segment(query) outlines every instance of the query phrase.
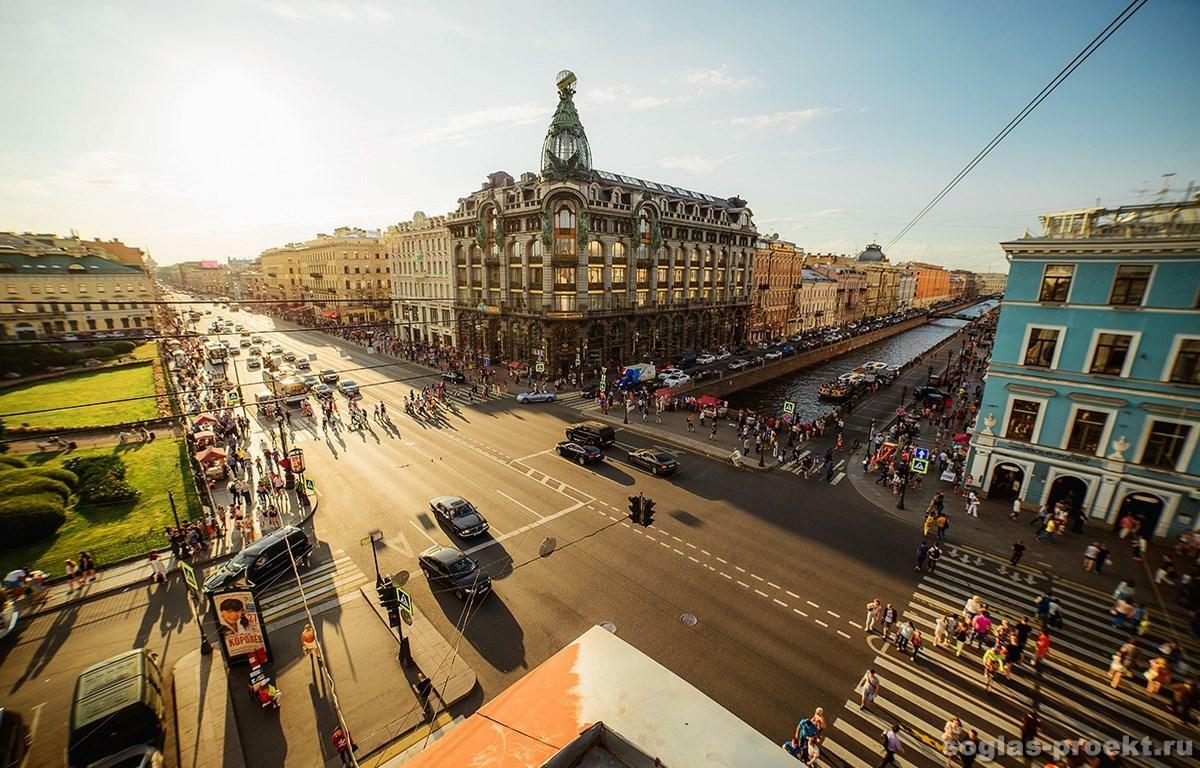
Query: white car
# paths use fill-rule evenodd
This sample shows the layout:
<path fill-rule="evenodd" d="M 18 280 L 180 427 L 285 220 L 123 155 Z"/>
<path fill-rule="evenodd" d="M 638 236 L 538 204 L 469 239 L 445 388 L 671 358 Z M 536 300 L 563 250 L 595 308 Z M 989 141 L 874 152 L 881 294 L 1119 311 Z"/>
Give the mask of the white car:
<path fill-rule="evenodd" d="M 708 365 L 716 362 L 717 358 L 713 355 L 708 353 L 701 355 L 697 358 L 696 362 L 701 365 Z"/>
<path fill-rule="evenodd" d="M 732 353 L 726 350 L 719 352 L 716 356 L 716 360 L 721 361 L 729 359 L 732 357 Z"/>
<path fill-rule="evenodd" d="M 671 388 L 678 388 L 691 383 L 692 377 L 685 373 L 679 372 L 678 374 L 663 380 L 663 384 Z"/>
<path fill-rule="evenodd" d="M 523 392 L 516 395 L 516 399 L 519 404 L 532 403 L 553 402 L 556 398 L 555 393 L 551 392 Z"/>
<path fill-rule="evenodd" d="M 682 373 L 682 369 L 672 367 L 662 370 L 656 377 L 658 380 L 663 381 L 674 376 Z"/>
<path fill-rule="evenodd" d="M 783 355 L 781 351 L 776 350 L 772 350 L 764 355 L 765 360 L 769 361 L 773 361 L 781 359 Z"/>

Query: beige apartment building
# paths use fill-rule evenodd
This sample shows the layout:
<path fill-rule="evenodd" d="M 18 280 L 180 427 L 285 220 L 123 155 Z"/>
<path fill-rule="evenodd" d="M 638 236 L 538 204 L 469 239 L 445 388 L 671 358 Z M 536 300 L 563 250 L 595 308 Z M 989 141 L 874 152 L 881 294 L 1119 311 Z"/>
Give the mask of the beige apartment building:
<path fill-rule="evenodd" d="M 390 317 L 391 269 L 383 234 L 376 230 L 340 227 L 331 234 L 318 234 L 314 239 L 265 250 L 259 257 L 259 283 L 263 298 L 287 303 L 291 310 L 309 312 L 314 320 L 346 324 L 386 322 Z"/>
<path fill-rule="evenodd" d="M 104 249 L 85 244 L 76 237 L 61 238 L 56 235 L 0 233 L 0 284 L 3 288 L 0 306 L 0 339 L 47 339 L 104 335 L 137 336 L 153 333 L 154 283 L 144 268 L 118 262 Z"/>
<path fill-rule="evenodd" d="M 1002 296 L 1005 292 L 1007 280 L 1007 273 L 1001 273 L 989 272 L 975 274 L 979 294 L 983 296 Z"/>
<path fill-rule="evenodd" d="M 896 311 L 901 312 L 906 312 L 916 307 L 917 274 L 904 270 L 898 270 L 900 274 L 897 283 L 897 298 Z"/>
<path fill-rule="evenodd" d="M 819 261 L 809 264 L 813 270 L 837 282 L 834 319 L 825 324 L 840 326 L 863 320 L 865 316 L 867 279 L 866 273 L 851 262 L 847 263 L 844 257 L 831 257 L 823 254 Z"/>
<path fill-rule="evenodd" d="M 392 316 L 397 337 L 402 340 L 422 342 L 440 346 L 455 346 L 454 297 L 450 271 L 450 235 L 445 216 L 428 217 L 418 210 L 411 219 L 388 227 L 384 240 L 391 268 L 392 294 Z"/>
<path fill-rule="evenodd" d="M 157 277 L 167 284 L 185 291 L 205 296 L 220 297 L 230 296 L 232 292 L 232 282 L 230 270 L 227 265 L 223 265 L 214 260 L 199 260 L 161 266 L 157 269 Z"/>
<path fill-rule="evenodd" d="M 789 324 L 789 335 L 808 331 L 835 324 L 837 315 L 838 282 L 808 267 L 801 270 L 799 288 L 795 293 L 793 314 Z"/>

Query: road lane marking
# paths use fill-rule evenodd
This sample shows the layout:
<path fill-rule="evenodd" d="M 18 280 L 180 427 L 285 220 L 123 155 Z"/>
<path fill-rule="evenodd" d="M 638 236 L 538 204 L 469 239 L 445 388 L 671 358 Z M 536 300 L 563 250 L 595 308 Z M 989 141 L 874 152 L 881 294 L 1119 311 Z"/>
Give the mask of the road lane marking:
<path fill-rule="evenodd" d="M 659 542 L 660 546 L 670 549 L 670 545 L 666 542 Z"/>
<path fill-rule="evenodd" d="M 536 457 L 545 454 L 549 454 L 552 449 L 546 449 L 541 451 L 517 458 L 512 460 L 512 462 L 522 462 L 528 459 Z"/>
<path fill-rule="evenodd" d="M 676 536 L 672 535 L 671 534 L 671 538 L 677 542 L 682 543 L 682 539 Z"/>
<path fill-rule="evenodd" d="M 540 514 L 524 503 L 519 501 L 501 490 L 497 490 L 497 493 L 513 503 L 518 505 L 537 517 L 542 519 L 544 516 Z"/>
<path fill-rule="evenodd" d="M 788 608 L 787 604 L 780 600 L 776 598 L 772 598 L 774 602 L 783 607 Z"/>
<path fill-rule="evenodd" d="M 721 570 L 720 575 L 727 579 L 732 580 L 732 577 L 728 574 L 722 571 Z"/>
<path fill-rule="evenodd" d="M 846 476 L 844 472 L 839 472 L 832 480 L 830 484 L 835 485 L 839 484 Z"/>
<path fill-rule="evenodd" d="M 685 545 L 693 549 L 698 549 L 696 546 L 690 543 L 685 542 Z"/>
<path fill-rule="evenodd" d="M 688 559 L 698 564 L 701 562 L 696 558 L 690 555 L 688 555 Z"/>
<path fill-rule="evenodd" d="M 466 550 L 466 554 L 471 554 L 543 525 L 585 506 L 585 502 L 578 503 L 539 520 L 528 524 L 503 535 L 495 537 L 488 541 Z"/>
<path fill-rule="evenodd" d="M 814 602 L 813 602 L 809 600 L 805 602 L 809 605 L 815 608 L 820 608 L 820 606 Z"/>
<path fill-rule="evenodd" d="M 841 630 L 837 630 L 837 634 L 847 639 L 851 639 L 851 636 Z"/>
<path fill-rule="evenodd" d="M 761 582 L 762 582 L 766 581 L 761 577 L 755 574 L 751 573 L 749 575 L 757 580 Z"/>
<path fill-rule="evenodd" d="M 699 550 L 706 556 L 711 556 L 711 553 L 706 550 L 702 549 Z"/>
<path fill-rule="evenodd" d="M 715 556 L 715 559 L 723 564 L 728 564 L 728 562 L 724 559 L 719 556 Z"/>
<path fill-rule="evenodd" d="M 848 623 L 858 629 L 860 630 L 864 629 L 862 625 L 854 621 L 849 621 Z"/>
<path fill-rule="evenodd" d="M 773 582 L 767 581 L 766 583 L 773 588 L 777 590 L 781 589 L 781 587 Z"/>
<path fill-rule="evenodd" d="M 787 594 L 792 597 L 797 599 L 801 599 L 799 595 L 794 593 L 789 590 L 785 590 L 786 594 Z"/>
<path fill-rule="evenodd" d="M 744 582 L 740 580 L 736 580 L 736 583 L 744 588 L 749 589 L 749 585 Z"/>
<path fill-rule="evenodd" d="M 792 610 L 803 617 L 808 618 L 808 614 L 796 608 L 793 608 Z"/>
<path fill-rule="evenodd" d="M 682 551 L 677 548 L 672 547 L 673 551 L 681 556 L 685 555 Z"/>
<path fill-rule="evenodd" d="M 742 573 L 746 573 L 745 569 L 735 565 L 734 566 L 735 569 Z"/>
<path fill-rule="evenodd" d="M 645 537 L 649 540 L 655 542 L 658 540 L 649 534 L 646 534 Z"/>
<path fill-rule="evenodd" d="M 437 541 L 431 536 L 414 520 L 408 520 L 412 526 L 433 545 L 440 545 L 438 541 Z"/>
<path fill-rule="evenodd" d="M 828 624 L 823 621 L 819 619 L 814 619 L 814 622 L 819 625 L 823 627 L 828 628 Z"/>
<path fill-rule="evenodd" d="M 766 593 L 756 588 L 752 590 L 764 598 L 769 597 Z"/>
<path fill-rule="evenodd" d="M 826 608 L 826 613 L 835 618 L 841 618 L 840 615 L 834 612 L 827 609 Z"/>

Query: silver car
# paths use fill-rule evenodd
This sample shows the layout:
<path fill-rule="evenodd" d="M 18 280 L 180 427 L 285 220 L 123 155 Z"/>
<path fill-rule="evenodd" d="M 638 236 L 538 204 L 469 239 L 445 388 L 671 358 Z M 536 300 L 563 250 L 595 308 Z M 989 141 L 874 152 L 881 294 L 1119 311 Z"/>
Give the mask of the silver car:
<path fill-rule="evenodd" d="M 516 395 L 516 399 L 518 403 L 533 403 L 552 402 L 557 398 L 554 392 L 523 392 Z"/>

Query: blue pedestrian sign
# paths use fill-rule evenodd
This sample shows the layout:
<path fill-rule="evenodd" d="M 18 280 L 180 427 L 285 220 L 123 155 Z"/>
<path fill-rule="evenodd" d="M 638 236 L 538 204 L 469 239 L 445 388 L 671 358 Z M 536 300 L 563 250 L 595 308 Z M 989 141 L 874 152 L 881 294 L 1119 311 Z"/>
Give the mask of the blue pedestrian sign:
<path fill-rule="evenodd" d="M 923 461 L 928 461 L 929 457 L 929 450 L 924 448 L 916 447 L 913 451 L 913 458 Z"/>
<path fill-rule="evenodd" d="M 910 463 L 910 467 L 913 472 L 923 475 L 927 473 L 929 464 L 928 460 L 914 457 Z"/>
<path fill-rule="evenodd" d="M 489 368 L 491 364 L 491 360 L 490 356 L 484 356 L 483 359 L 483 365 L 485 366 L 489 366 Z"/>

